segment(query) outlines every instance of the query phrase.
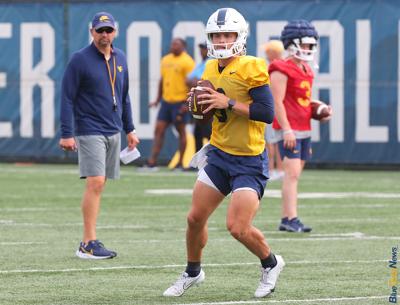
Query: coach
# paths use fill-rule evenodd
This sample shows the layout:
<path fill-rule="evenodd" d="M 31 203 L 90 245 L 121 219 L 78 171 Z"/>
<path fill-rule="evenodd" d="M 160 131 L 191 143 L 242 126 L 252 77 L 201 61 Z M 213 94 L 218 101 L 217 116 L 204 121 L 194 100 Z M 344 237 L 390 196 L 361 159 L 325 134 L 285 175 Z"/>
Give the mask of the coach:
<path fill-rule="evenodd" d="M 92 21 L 90 32 L 94 41 L 88 46 L 74 53 L 66 69 L 62 82 L 61 105 L 61 137 L 59 144 L 63 150 L 78 151 L 80 178 L 86 178 L 86 186 L 82 201 L 82 208 L 84 228 L 83 233 L 83 239 L 76 253 L 78 257 L 88 259 L 101 259 L 112 258 L 116 256 L 116 252 L 107 249 L 96 237 L 96 222 L 100 206 L 101 195 L 107 179 L 119 179 L 119 155 L 121 144 L 120 131 L 124 130 L 127 136 L 128 147 L 132 149 L 139 143 L 132 120 L 130 99 L 128 94 L 129 84 L 127 64 L 124 53 L 112 45 L 116 32 L 115 20 L 111 14 L 104 12 L 100 12 L 95 15 Z"/>

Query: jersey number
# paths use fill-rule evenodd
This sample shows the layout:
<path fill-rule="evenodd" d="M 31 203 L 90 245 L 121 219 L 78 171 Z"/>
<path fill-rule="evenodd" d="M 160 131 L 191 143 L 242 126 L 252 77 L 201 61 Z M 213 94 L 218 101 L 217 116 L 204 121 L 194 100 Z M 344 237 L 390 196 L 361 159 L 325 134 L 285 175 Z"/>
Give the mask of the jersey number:
<path fill-rule="evenodd" d="M 304 107 L 305 107 L 309 106 L 310 102 L 311 94 L 311 86 L 309 82 L 304 80 L 300 84 L 300 88 L 305 89 L 305 92 L 306 98 L 298 98 L 297 100 L 300 105 Z"/>
<path fill-rule="evenodd" d="M 227 121 L 227 117 L 226 110 L 224 109 L 217 109 L 215 113 L 215 115 L 220 123 L 223 123 Z M 224 90 L 221 88 L 219 88 L 215 90 L 220 93 L 225 94 Z"/>

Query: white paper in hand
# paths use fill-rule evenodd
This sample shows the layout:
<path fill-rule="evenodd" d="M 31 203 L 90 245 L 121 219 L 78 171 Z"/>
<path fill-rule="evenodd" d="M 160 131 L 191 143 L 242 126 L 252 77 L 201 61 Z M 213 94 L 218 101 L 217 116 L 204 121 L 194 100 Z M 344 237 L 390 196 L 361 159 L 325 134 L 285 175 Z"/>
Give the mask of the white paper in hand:
<path fill-rule="evenodd" d="M 127 164 L 135 160 L 141 156 L 140 152 L 139 151 L 136 147 L 134 149 L 130 150 L 129 151 L 127 146 L 126 148 L 121 151 L 120 154 L 120 161 L 121 159 L 122 163 Z"/>

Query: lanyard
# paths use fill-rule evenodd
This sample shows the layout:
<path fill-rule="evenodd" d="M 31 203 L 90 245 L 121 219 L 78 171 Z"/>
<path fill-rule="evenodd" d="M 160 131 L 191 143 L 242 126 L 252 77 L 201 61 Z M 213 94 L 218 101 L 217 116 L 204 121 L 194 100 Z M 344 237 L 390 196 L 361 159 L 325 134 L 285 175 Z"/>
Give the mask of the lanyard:
<path fill-rule="evenodd" d="M 106 64 L 109 76 L 110 83 L 112 91 L 113 103 L 113 110 L 116 111 L 117 111 L 117 104 L 115 96 L 115 89 L 116 71 L 116 65 L 115 56 L 113 56 L 111 55 L 113 59 L 113 76 L 112 78 L 111 71 L 108 61 L 105 59 Z"/>

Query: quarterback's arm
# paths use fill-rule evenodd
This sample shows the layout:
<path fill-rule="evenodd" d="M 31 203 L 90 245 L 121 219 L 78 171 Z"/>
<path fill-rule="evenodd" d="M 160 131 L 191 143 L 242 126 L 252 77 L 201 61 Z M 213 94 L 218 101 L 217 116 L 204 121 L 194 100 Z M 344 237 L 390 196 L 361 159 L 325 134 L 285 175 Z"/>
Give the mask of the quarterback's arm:
<path fill-rule="evenodd" d="M 249 118 L 250 120 L 259 121 L 267 123 L 272 123 L 274 116 L 274 103 L 271 91 L 268 85 L 264 85 L 259 87 L 253 88 L 249 90 L 249 94 L 253 101 L 253 103 L 249 104 L 233 101 L 228 99 L 226 108 L 228 108 L 228 110 L 231 105 L 231 110 L 240 115 Z"/>
<path fill-rule="evenodd" d="M 274 102 L 269 85 L 265 85 L 259 87 L 253 88 L 248 92 L 252 98 L 254 102 L 249 105 L 249 119 L 252 120 L 264 122 L 269 124 L 272 123 L 274 116 Z"/>
<path fill-rule="evenodd" d="M 272 122 L 274 115 L 274 108 L 272 95 L 268 85 L 253 88 L 248 92 L 254 102 L 249 105 L 238 101 L 232 100 L 225 95 L 209 88 L 203 88 L 210 93 L 201 95 L 198 97 L 205 100 L 203 101 L 199 101 L 198 104 L 209 104 L 209 106 L 203 113 L 207 112 L 214 108 L 219 109 L 229 109 L 233 111 L 237 114 L 248 118 L 251 120 L 260 121 L 268 123 Z"/>

